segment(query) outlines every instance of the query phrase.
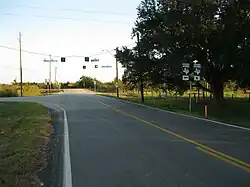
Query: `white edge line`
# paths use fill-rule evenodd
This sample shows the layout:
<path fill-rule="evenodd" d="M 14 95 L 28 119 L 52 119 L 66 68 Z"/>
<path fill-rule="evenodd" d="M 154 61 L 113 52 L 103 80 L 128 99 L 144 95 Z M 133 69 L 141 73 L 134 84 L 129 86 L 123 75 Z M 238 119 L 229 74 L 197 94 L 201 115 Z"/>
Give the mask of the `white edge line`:
<path fill-rule="evenodd" d="M 109 108 L 111 108 L 111 106 L 104 103 L 105 102 L 100 101 L 101 104 Z"/>
<path fill-rule="evenodd" d="M 52 104 L 56 107 L 62 110 L 64 114 L 64 148 L 63 165 L 63 187 L 72 187 L 72 181 L 71 164 L 70 153 L 69 138 L 68 123 L 67 119 L 67 115 L 65 109 L 58 105 Z"/>
<path fill-rule="evenodd" d="M 104 97 L 114 99 L 121 100 L 119 101 L 125 102 L 127 103 L 141 106 L 155 110 L 156 110 L 172 114 L 176 115 L 183 116 L 191 118 L 205 121 L 219 124 L 226 126 L 227 126 L 240 129 L 248 131 L 250 131 L 250 128 L 238 126 L 239 125 L 234 125 L 221 122 L 208 119 L 206 119 L 198 117 L 188 115 L 179 113 L 173 112 L 167 110 L 159 109 L 161 108 L 156 108 L 149 106 L 137 103 L 136 103 L 129 101 L 116 98 L 103 96 L 99 95 L 97 96 Z"/>

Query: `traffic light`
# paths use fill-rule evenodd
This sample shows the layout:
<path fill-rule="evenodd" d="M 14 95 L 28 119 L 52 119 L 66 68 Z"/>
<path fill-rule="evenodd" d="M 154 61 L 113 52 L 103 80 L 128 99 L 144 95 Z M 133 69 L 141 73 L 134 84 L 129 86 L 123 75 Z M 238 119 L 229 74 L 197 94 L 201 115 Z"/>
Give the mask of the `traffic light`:
<path fill-rule="evenodd" d="M 90 58 L 89 60 L 89 57 L 85 57 L 85 62 L 89 62 Z"/>
<path fill-rule="evenodd" d="M 86 69 L 86 66 L 84 64 L 83 69 Z"/>
<path fill-rule="evenodd" d="M 95 68 L 98 68 L 98 65 L 95 65 Z"/>
<path fill-rule="evenodd" d="M 61 62 L 66 62 L 66 58 L 65 57 L 61 57 Z"/>

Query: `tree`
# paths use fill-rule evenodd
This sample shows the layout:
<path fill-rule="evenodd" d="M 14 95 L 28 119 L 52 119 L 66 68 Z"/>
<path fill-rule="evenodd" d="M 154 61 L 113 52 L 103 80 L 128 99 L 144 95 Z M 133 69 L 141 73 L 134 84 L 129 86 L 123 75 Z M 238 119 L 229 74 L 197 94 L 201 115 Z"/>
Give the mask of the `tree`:
<path fill-rule="evenodd" d="M 140 84 L 141 100 L 143 103 L 144 101 L 144 85 L 148 78 L 150 64 L 150 60 L 147 55 L 142 49 L 138 44 L 137 46 L 131 49 L 126 48 L 128 47 L 123 47 L 120 51 L 117 47 L 115 57 L 122 65 L 125 69 L 125 71 L 123 77 L 123 82 L 127 85 L 135 85 L 138 83 Z M 140 50 L 140 55 L 139 53 Z"/>
<path fill-rule="evenodd" d="M 141 34 L 141 44 L 151 59 L 151 70 L 149 75 L 154 83 L 161 83 L 165 81 L 170 85 L 184 88 L 180 85 L 186 86 L 180 81 L 181 73 L 180 65 L 184 62 L 192 62 L 195 60 L 202 64 L 202 75 L 205 81 L 209 83 L 212 88 L 208 90 L 213 94 L 217 102 L 223 99 L 223 88 L 224 83 L 230 80 L 245 84 L 250 81 L 250 76 L 248 72 L 250 68 L 249 57 L 250 53 L 250 2 L 241 0 L 222 0 L 184 1 L 170 0 L 166 1 L 162 0 L 143 0 L 138 8 L 138 17 L 133 31 L 134 35 L 138 32 Z M 204 89 L 201 84 L 196 84 Z"/>

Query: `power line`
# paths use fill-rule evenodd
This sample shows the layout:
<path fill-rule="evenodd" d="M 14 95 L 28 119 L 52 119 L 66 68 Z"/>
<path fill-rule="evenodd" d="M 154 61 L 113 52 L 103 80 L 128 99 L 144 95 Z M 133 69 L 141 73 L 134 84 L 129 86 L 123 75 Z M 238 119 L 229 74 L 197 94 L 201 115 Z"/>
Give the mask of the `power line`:
<path fill-rule="evenodd" d="M 74 12 L 89 13 L 98 14 L 115 15 L 120 15 L 122 16 L 131 15 L 131 14 L 123 12 L 113 12 L 107 11 L 91 10 L 84 9 L 66 8 L 68 9 L 60 8 L 49 8 L 38 6 L 25 6 L 17 5 L 13 5 L 13 7 L 22 8 L 36 9 L 45 10 L 54 10 L 63 11 Z"/>
<path fill-rule="evenodd" d="M 36 55 L 45 56 L 49 56 L 49 54 L 47 54 L 35 52 L 25 50 L 21 50 L 22 51 L 23 52 Z M 21 49 L 19 49 L 11 47 L 0 45 L 0 48 L 3 48 L 11 50 L 20 51 L 20 50 Z"/>
<path fill-rule="evenodd" d="M 115 50 L 114 47 L 113 49 L 103 50 L 97 53 L 90 55 L 87 57 L 91 57 L 98 56 L 99 55 L 108 53 Z M 85 55 L 86 56 L 78 55 L 72 55 L 64 56 L 66 55 L 61 56 L 57 56 L 53 55 L 51 56 L 58 58 L 64 57 L 69 58 L 84 58 L 88 56 Z M 22 50 L 21 51 L 29 54 L 31 54 L 43 56 L 50 56 L 50 54 L 41 53 L 32 51 L 24 50 Z M 0 44 L 0 48 L 3 48 L 11 50 L 20 51 L 19 49 L 7 46 L 1 45 Z M 124 45 L 127 47 L 134 45 L 136 43 L 130 43 L 132 44 Z"/>
<path fill-rule="evenodd" d="M 109 21 L 93 20 L 94 19 L 90 20 L 85 20 L 81 18 L 65 17 L 52 16 L 40 15 L 32 15 L 28 17 L 39 18 L 52 19 L 63 20 L 80 21 L 91 22 L 104 23 L 121 24 L 133 24 L 133 22 L 127 22 L 113 21 Z M 21 14 L 11 13 L 12 12 L 8 12 L 6 13 L 2 13 L 2 15 L 9 16 L 14 16 L 18 17 L 22 16 Z"/>
<path fill-rule="evenodd" d="M 114 48 L 112 49 L 106 49 L 94 54 L 88 56 L 89 57 L 94 57 L 102 54 L 111 53 L 109 52 L 116 50 Z M 68 58 L 70 57 L 77 58 L 82 58 L 86 57 L 86 56 L 76 55 L 72 55 L 68 56 L 64 56 Z M 130 43 L 132 44 L 124 45 L 127 47 L 134 45 L 136 43 Z"/>

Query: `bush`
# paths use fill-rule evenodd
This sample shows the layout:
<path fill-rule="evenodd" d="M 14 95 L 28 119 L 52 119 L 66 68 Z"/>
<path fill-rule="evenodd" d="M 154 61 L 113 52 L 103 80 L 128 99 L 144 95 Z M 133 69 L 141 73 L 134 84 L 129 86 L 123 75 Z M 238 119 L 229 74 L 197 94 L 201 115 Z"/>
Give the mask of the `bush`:
<path fill-rule="evenodd" d="M 1 87 L 0 92 L 0 97 L 18 97 L 18 93 L 16 89 L 12 88 L 13 89 L 9 88 L 6 88 L 2 89 Z"/>
<path fill-rule="evenodd" d="M 32 85 L 26 84 L 28 85 L 24 85 L 23 88 L 23 96 L 41 96 L 42 94 L 38 86 L 34 85 Z"/>
<path fill-rule="evenodd" d="M 0 85 L 0 97 L 17 97 L 21 95 L 20 92 L 20 87 L 17 85 Z M 23 96 L 38 96 L 42 95 L 40 90 L 38 86 L 35 85 L 25 84 L 23 86 Z"/>

